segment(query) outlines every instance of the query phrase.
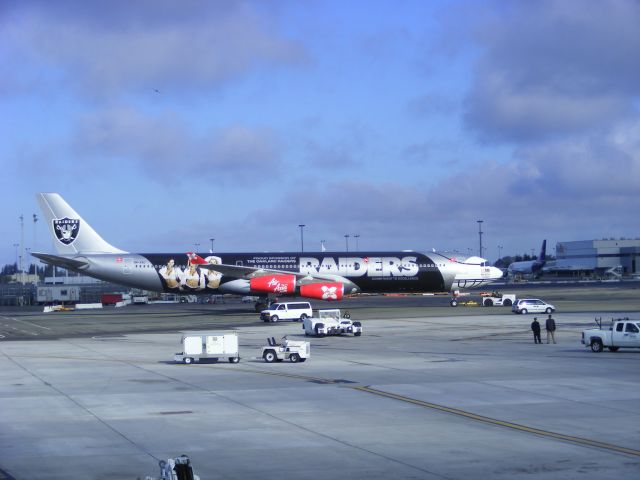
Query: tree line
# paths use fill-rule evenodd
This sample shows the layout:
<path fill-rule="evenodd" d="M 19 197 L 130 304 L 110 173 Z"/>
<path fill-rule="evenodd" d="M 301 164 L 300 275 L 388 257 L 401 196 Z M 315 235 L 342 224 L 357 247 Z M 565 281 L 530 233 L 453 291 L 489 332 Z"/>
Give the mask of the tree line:
<path fill-rule="evenodd" d="M 30 264 L 24 271 L 25 274 L 33 275 L 36 274 L 41 282 L 46 277 L 50 277 L 54 276 L 54 267 L 51 265 L 42 265 Z M 20 273 L 17 263 L 5 264 L 0 270 L 0 283 L 9 283 L 16 280 L 14 276 Z M 65 269 L 55 268 L 55 276 L 62 276 L 66 275 Z"/>

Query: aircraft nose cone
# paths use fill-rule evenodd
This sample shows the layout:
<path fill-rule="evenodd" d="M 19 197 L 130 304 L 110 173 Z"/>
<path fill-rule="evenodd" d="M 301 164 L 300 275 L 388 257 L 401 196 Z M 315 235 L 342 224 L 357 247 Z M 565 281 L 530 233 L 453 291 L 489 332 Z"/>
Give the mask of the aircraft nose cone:
<path fill-rule="evenodd" d="M 491 267 L 491 277 L 497 279 L 501 278 L 503 275 L 503 271 L 495 267 Z"/>

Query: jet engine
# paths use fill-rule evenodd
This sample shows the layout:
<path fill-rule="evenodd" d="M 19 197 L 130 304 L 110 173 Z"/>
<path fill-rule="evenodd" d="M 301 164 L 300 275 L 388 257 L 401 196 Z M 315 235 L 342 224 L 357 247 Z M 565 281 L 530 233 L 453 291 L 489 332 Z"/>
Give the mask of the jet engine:
<path fill-rule="evenodd" d="M 300 288 L 300 296 L 317 299 L 328 301 L 337 301 L 342 299 L 344 294 L 344 284 L 335 282 L 337 283 L 315 283 L 303 285 Z"/>
<path fill-rule="evenodd" d="M 295 275 L 278 274 L 280 275 L 269 275 L 253 278 L 250 281 L 250 287 L 252 291 L 261 292 L 283 294 L 289 294 L 294 292 L 296 283 Z"/>

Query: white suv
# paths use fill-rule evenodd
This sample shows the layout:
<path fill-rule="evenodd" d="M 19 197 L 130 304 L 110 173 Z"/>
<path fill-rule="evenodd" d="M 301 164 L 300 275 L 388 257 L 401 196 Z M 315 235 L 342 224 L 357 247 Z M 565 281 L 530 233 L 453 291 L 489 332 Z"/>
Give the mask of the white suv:
<path fill-rule="evenodd" d="M 535 313 L 547 313 L 549 314 L 555 311 L 555 307 L 539 299 L 520 299 L 515 302 L 512 307 L 512 312 L 516 313 L 525 314 L 530 312 Z"/>

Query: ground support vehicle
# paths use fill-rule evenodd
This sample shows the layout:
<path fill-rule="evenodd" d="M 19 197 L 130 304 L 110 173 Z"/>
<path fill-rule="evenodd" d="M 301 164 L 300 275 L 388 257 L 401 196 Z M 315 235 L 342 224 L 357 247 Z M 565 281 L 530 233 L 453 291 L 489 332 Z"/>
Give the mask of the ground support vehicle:
<path fill-rule="evenodd" d="M 174 459 L 169 459 L 166 461 L 162 460 L 159 462 L 160 472 L 159 480 L 200 480 L 200 477 L 194 473 L 191 461 L 186 455 L 182 455 Z M 156 480 L 152 477 L 146 477 L 147 480 Z"/>
<path fill-rule="evenodd" d="M 288 359 L 291 363 L 303 362 L 310 357 L 310 342 L 304 341 L 289 341 L 285 335 L 281 341 L 282 342 L 277 344 L 274 337 L 268 338 L 268 346 L 262 347 L 262 357 L 266 363 L 270 363 L 277 361 L 282 361 Z"/>
<path fill-rule="evenodd" d="M 467 297 L 466 299 L 460 295 L 456 295 L 450 300 L 450 304 L 452 307 L 463 306 L 483 306 L 487 307 L 494 306 L 512 306 L 516 301 L 516 294 L 502 294 L 496 291 L 489 293 L 481 293 L 479 299 L 476 295 L 474 298 Z"/>
<path fill-rule="evenodd" d="M 461 300 L 462 299 L 456 297 L 451 299 L 450 304 L 452 307 L 463 306 L 479 306 L 482 304 L 481 303 L 475 300 L 471 299 Z"/>
<path fill-rule="evenodd" d="M 261 311 L 260 318 L 265 322 L 275 322 L 282 320 L 304 321 L 304 319 L 312 316 L 312 308 L 309 302 L 283 302 L 281 303 L 273 303 L 266 309 Z"/>
<path fill-rule="evenodd" d="M 503 294 L 495 291 L 488 294 L 481 294 L 482 298 L 482 305 L 486 307 L 493 306 L 512 306 L 516 301 L 516 294 Z"/>
<path fill-rule="evenodd" d="M 342 315 L 339 309 L 327 309 L 325 310 L 318 310 L 317 317 L 311 317 L 304 320 L 302 328 L 307 336 L 311 335 L 318 336 L 332 335 L 351 334 L 359 337 L 362 333 L 362 324 L 358 321 L 352 321 L 348 312 Z"/>
<path fill-rule="evenodd" d="M 612 319 L 610 325 L 603 328 L 601 318 L 595 320 L 599 328 L 583 330 L 581 344 L 590 347 L 592 351 L 597 353 L 602 352 L 605 347 L 611 352 L 615 352 L 622 348 L 640 348 L 640 320 L 631 320 L 628 318 Z"/>
<path fill-rule="evenodd" d="M 188 332 L 183 335 L 181 341 L 183 349 L 181 353 L 176 353 L 174 357 L 175 361 L 189 364 L 203 360 L 207 360 L 215 362 L 221 359 L 226 359 L 231 363 L 238 363 L 240 359 L 238 347 L 238 337 L 237 332 Z"/>

